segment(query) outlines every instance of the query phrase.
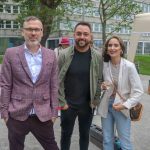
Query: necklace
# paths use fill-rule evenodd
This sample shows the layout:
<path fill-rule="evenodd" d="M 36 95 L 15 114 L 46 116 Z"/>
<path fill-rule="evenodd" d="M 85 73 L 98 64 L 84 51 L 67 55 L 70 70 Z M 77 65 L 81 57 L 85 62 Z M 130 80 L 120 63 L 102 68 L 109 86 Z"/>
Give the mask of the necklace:
<path fill-rule="evenodd" d="M 118 64 L 112 64 L 112 62 L 110 63 L 112 68 L 117 69 L 120 67 L 120 63 Z"/>

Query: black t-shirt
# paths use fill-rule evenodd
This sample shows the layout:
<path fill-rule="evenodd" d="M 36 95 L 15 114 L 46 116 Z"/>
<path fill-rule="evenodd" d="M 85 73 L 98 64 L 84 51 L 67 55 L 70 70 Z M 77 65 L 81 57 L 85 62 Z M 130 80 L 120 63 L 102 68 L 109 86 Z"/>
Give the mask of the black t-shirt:
<path fill-rule="evenodd" d="M 88 51 L 84 52 L 80 52 L 75 49 L 74 51 L 74 55 L 71 63 L 66 74 L 64 85 L 65 87 L 65 97 L 67 101 L 68 104 L 72 107 L 76 108 L 80 108 L 87 107 L 88 104 L 89 106 L 90 96 L 90 72 L 91 54 L 91 50 L 89 49 Z"/>

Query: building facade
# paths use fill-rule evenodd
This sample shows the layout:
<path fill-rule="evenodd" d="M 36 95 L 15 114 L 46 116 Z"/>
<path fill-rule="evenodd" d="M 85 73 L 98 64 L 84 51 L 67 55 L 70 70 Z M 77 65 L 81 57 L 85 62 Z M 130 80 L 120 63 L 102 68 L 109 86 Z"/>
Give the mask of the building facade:
<path fill-rule="evenodd" d="M 102 44 L 102 27 L 100 23 L 98 10 L 98 6 L 99 0 L 93 0 L 94 5 L 93 7 L 89 9 L 84 8 L 76 8 L 74 11 L 73 15 L 69 15 L 70 21 L 68 26 L 68 22 L 64 20 L 60 21 L 59 26 L 59 32 L 51 34 L 47 40 L 46 45 L 46 47 L 54 49 L 58 45 L 59 41 L 59 38 L 63 36 L 69 36 L 70 38 L 71 43 L 73 44 L 73 35 L 70 28 L 70 24 L 73 27 L 80 21 L 84 20 L 89 22 L 91 24 L 93 33 L 94 35 L 94 44 L 99 48 Z M 8 2 L 4 3 L 0 3 L 0 54 L 3 54 L 6 48 L 19 45 L 23 43 L 23 39 L 22 39 L 20 30 L 20 25 L 16 20 L 16 19 L 18 15 L 24 8 L 20 7 L 19 3 L 15 3 L 10 0 Z M 137 53 L 138 54 L 150 54 L 150 34 L 149 33 L 145 34 L 144 33 L 138 44 Z M 119 32 L 115 33 L 117 34 L 123 38 L 126 45 L 127 47 L 129 43 L 130 32 L 131 33 L 130 29 L 126 28 L 122 28 Z M 145 1 L 141 0 L 137 0 L 137 1 L 142 9 L 144 14 L 145 13 L 150 12 L 150 4 L 149 0 L 145 0 Z M 107 29 L 106 30 L 107 32 L 111 32 L 111 26 L 107 25 Z M 114 19 L 119 19 L 119 16 L 115 16 Z"/>

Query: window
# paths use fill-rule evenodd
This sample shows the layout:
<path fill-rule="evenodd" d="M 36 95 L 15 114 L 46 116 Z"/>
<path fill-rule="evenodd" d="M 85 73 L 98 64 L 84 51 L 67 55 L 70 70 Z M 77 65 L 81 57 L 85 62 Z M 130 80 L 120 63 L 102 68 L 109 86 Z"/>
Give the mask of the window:
<path fill-rule="evenodd" d="M 93 41 L 95 46 L 98 47 L 102 47 L 103 43 L 102 45 L 102 40 L 95 40 Z"/>
<path fill-rule="evenodd" d="M 96 7 L 94 8 L 93 9 L 93 16 L 98 17 L 99 17 L 99 11 L 97 7 Z"/>
<path fill-rule="evenodd" d="M 138 54 L 142 54 L 143 44 L 143 42 L 138 42 L 137 50 L 136 53 Z"/>
<path fill-rule="evenodd" d="M 0 28 L 4 28 L 4 20 L 0 20 Z"/>
<path fill-rule="evenodd" d="M 146 42 L 144 44 L 144 54 L 150 54 L 150 43 Z"/>
<path fill-rule="evenodd" d="M 124 34 L 129 34 L 130 33 L 128 28 L 126 27 L 121 27 L 121 30 L 120 28 L 119 33 Z"/>
<path fill-rule="evenodd" d="M 116 14 L 113 18 L 116 20 L 121 20 L 121 16 L 117 15 Z"/>
<path fill-rule="evenodd" d="M 3 5 L 0 5 L 0 12 L 3 12 Z"/>
<path fill-rule="evenodd" d="M 150 12 L 150 3 L 148 6 L 148 12 Z"/>
<path fill-rule="evenodd" d="M 76 21 L 71 21 L 72 26 L 73 30 L 74 28 L 78 22 Z"/>
<path fill-rule="evenodd" d="M 74 39 L 72 37 L 70 40 L 70 45 L 74 45 Z"/>
<path fill-rule="evenodd" d="M 109 33 L 110 33 L 112 29 L 112 25 L 106 25 L 106 32 Z"/>
<path fill-rule="evenodd" d="M 68 24 L 66 23 L 61 22 L 60 25 L 60 30 L 69 30 Z"/>
<path fill-rule="evenodd" d="M 12 47 L 22 45 L 24 43 L 24 39 L 19 37 L 18 38 L 14 37 L 12 38 L 11 36 L 9 39 L 9 44 L 10 46 L 8 47 Z"/>
<path fill-rule="evenodd" d="M 78 7 L 74 9 L 74 14 L 82 15 L 80 14 L 82 14 L 81 10 L 82 9 Z"/>
<path fill-rule="evenodd" d="M 93 32 L 100 32 L 100 24 L 98 23 L 93 23 Z"/>
<path fill-rule="evenodd" d="M 87 8 L 83 11 L 85 12 L 85 16 L 92 16 L 92 8 Z"/>
<path fill-rule="evenodd" d="M 11 5 L 6 5 L 5 8 L 5 12 L 7 13 L 11 13 Z"/>
<path fill-rule="evenodd" d="M 0 54 L 3 55 L 4 55 L 5 51 L 7 47 L 12 47 L 16 46 L 21 45 L 24 43 L 24 39 L 19 37 L 0 37 Z"/>
<path fill-rule="evenodd" d="M 93 0 L 91 1 L 100 2 L 100 0 L 99 0 Z"/>
<path fill-rule="evenodd" d="M 59 39 L 50 39 L 52 40 L 48 40 L 47 43 L 48 48 L 52 49 L 56 49 L 54 48 L 58 47 L 59 41 Z"/>
<path fill-rule="evenodd" d="M 20 6 L 19 8 L 21 13 L 23 13 L 27 11 L 28 10 L 27 6 Z"/>
<path fill-rule="evenodd" d="M 13 8 L 13 12 L 14 14 L 18 14 L 19 12 L 19 6 L 18 5 L 14 5 Z"/>
<path fill-rule="evenodd" d="M 15 21 L 13 21 L 13 27 L 14 29 L 18 29 L 19 27 L 19 23 Z"/>
<path fill-rule="evenodd" d="M 127 52 L 128 41 L 123 41 L 125 46 L 125 55 Z"/>
<path fill-rule="evenodd" d="M 6 29 L 10 29 L 11 27 L 11 21 L 7 20 L 6 23 Z"/>
<path fill-rule="evenodd" d="M 147 13 L 145 12 L 149 12 L 149 8 L 148 5 L 143 3 L 142 5 L 143 11 L 143 12 Z"/>

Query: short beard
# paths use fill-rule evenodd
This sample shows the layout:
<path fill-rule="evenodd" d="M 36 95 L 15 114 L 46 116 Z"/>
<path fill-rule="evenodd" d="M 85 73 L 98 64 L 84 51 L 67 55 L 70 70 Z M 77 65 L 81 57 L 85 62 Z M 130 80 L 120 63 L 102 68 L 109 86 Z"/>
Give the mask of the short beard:
<path fill-rule="evenodd" d="M 27 44 L 32 47 L 33 46 L 38 46 L 40 43 L 41 39 L 38 39 L 38 40 L 31 42 L 33 41 L 27 40 Z"/>
<path fill-rule="evenodd" d="M 76 45 L 81 48 L 82 48 L 86 47 L 89 43 L 82 40 L 78 41 L 76 41 Z"/>

